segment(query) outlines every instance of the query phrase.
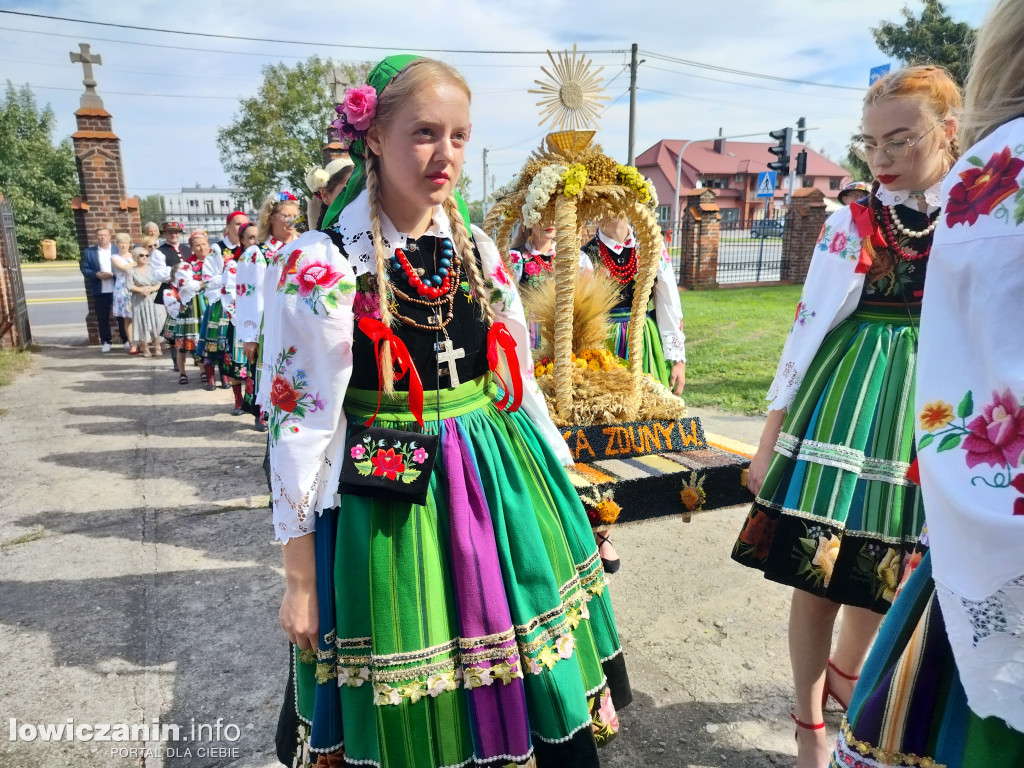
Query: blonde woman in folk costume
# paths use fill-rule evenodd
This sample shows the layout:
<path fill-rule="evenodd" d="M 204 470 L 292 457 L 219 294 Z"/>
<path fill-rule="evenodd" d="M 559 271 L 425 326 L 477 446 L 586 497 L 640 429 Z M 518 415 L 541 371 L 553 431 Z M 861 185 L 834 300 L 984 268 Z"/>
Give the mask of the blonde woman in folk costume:
<path fill-rule="evenodd" d="M 896 599 L 866 662 L 837 743 L 832 765 L 846 766 L 869 760 L 871 766 L 940 765 L 958 768 L 1015 768 L 1024 764 L 1024 599 L 1024 466 L 1024 341 L 1019 330 L 1024 324 L 1024 229 L 1020 217 L 1024 168 L 1024 6 L 1017 0 L 1000 0 L 979 31 L 966 89 L 960 136 L 965 155 L 943 182 L 943 211 L 935 232 L 921 317 L 916 401 L 919 478 L 926 511 L 929 550 Z"/>
<path fill-rule="evenodd" d="M 918 321 L 933 230 L 940 214 L 939 184 L 959 155 L 955 134 L 961 99 L 957 85 L 937 67 L 914 67 L 887 75 L 870 88 L 865 98 L 858 151 L 877 179 L 866 205 L 854 203 L 829 217 L 816 246 L 795 319 L 769 394 L 770 409 L 760 444 L 751 465 L 748 485 L 757 497 L 733 550 L 733 559 L 764 571 L 766 578 L 795 587 L 791 605 L 789 641 L 794 683 L 799 768 L 828 766 L 831 743 L 821 715 L 828 696 L 845 709 L 873 638 L 913 554 L 924 521 L 919 490 L 906 476 L 915 454 L 912 409 Z M 841 606 L 844 614 L 837 646 L 831 650 L 833 626 Z"/>
<path fill-rule="evenodd" d="M 235 299 L 232 320 L 235 330 L 235 341 L 240 344 L 244 355 L 250 365 L 249 377 L 255 382 L 254 392 L 245 396 L 244 408 L 253 414 L 256 431 L 266 431 L 260 412 L 265 409 L 260 390 L 261 374 L 263 370 L 259 342 L 262 334 L 265 296 L 274 288 L 266 286 L 269 270 L 271 282 L 276 279 L 276 256 L 284 246 L 299 237 L 294 225 L 299 215 L 298 199 L 290 192 L 282 191 L 270 195 L 261 206 L 256 236 L 257 243 L 246 248 L 238 260 L 235 277 Z"/>
<path fill-rule="evenodd" d="M 352 179 L 324 216 L 324 232 L 309 232 L 282 251 L 277 298 L 268 306 L 265 358 L 271 364 L 270 437 L 275 531 L 284 544 L 286 589 L 279 620 L 294 645 L 299 715 L 313 722 L 302 749 L 345 763 L 427 768 L 458 765 L 597 766 L 597 747 L 618 730 L 617 710 L 631 699 L 607 588 L 587 517 L 561 465 L 572 460 L 530 375 L 532 367 L 522 306 L 496 247 L 479 229 L 469 229 L 464 203 L 454 194 L 470 133 L 469 88 L 458 72 L 440 61 L 393 55 L 373 68 L 367 83 L 346 93 L 341 126 L 356 164 Z M 423 504 L 338 489 L 349 462 L 362 462 L 374 483 L 406 485 L 426 471 Z M 358 431 L 367 423 L 403 431 L 394 448 L 360 442 Z M 420 433 L 437 437 L 436 457 L 412 445 Z"/>

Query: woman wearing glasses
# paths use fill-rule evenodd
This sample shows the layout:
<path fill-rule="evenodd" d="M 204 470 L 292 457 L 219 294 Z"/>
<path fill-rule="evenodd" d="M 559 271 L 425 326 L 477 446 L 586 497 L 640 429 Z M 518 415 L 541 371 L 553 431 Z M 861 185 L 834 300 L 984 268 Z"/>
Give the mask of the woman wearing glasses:
<path fill-rule="evenodd" d="M 733 550 L 733 559 L 763 571 L 767 579 L 794 587 L 789 626 L 789 646 L 794 679 L 798 768 L 821 768 L 829 763 L 830 743 L 821 714 L 829 696 L 844 710 L 871 643 L 913 554 L 923 521 L 919 489 L 905 477 L 915 455 L 913 410 L 917 328 L 931 238 L 939 213 L 939 184 L 959 156 L 954 132 L 961 99 L 957 86 L 942 69 L 926 66 L 894 72 L 872 85 L 865 98 L 858 153 L 866 160 L 876 180 L 865 204 L 856 203 L 830 216 L 820 235 L 775 379 L 767 395 L 770 409 L 760 444 L 750 468 L 748 486 L 757 496 Z M 837 645 L 832 652 L 833 625 L 841 607 L 844 615 Z"/>
<path fill-rule="evenodd" d="M 294 225 L 299 214 L 298 199 L 290 192 L 282 191 L 273 194 L 265 201 L 258 215 L 257 245 L 247 248 L 238 260 L 236 275 L 235 304 L 232 319 L 235 329 L 235 339 L 242 344 L 246 357 L 258 366 L 259 342 L 263 331 L 262 324 L 264 304 L 264 284 L 267 279 L 268 269 L 272 273 L 270 291 L 275 291 L 279 273 L 275 268 L 277 254 L 284 245 L 299 237 Z M 267 431 L 259 412 L 259 375 L 256 381 L 255 404 L 249 404 L 255 412 L 255 428 L 259 431 Z"/>

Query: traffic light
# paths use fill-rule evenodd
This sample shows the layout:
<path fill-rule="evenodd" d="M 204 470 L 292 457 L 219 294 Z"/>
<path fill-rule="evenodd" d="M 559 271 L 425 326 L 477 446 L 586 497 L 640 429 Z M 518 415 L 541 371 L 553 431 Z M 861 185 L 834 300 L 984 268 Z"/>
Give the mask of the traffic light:
<path fill-rule="evenodd" d="M 778 157 L 777 161 L 766 164 L 768 168 L 777 172 L 780 177 L 788 176 L 790 168 L 790 154 L 791 150 L 793 129 L 789 127 L 769 133 L 770 137 L 778 142 L 777 146 L 769 147 L 769 152 Z"/>
<path fill-rule="evenodd" d="M 806 150 L 803 150 L 797 154 L 795 165 L 795 174 L 801 176 L 806 175 L 807 161 L 807 154 Z"/>
<path fill-rule="evenodd" d="M 804 144 L 805 140 L 805 136 L 806 120 L 804 117 L 800 117 L 797 122 L 797 142 L 800 144 Z"/>

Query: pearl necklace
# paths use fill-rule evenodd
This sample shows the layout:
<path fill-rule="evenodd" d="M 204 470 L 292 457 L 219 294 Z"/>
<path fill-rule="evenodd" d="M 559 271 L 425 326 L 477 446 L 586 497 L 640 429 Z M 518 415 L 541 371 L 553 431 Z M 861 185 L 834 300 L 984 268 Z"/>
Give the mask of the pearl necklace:
<path fill-rule="evenodd" d="M 938 219 L 933 220 L 924 230 L 912 230 L 906 227 L 899 218 L 893 205 L 887 207 L 890 219 L 896 230 L 909 238 L 920 239 L 931 235 L 936 227 Z"/>

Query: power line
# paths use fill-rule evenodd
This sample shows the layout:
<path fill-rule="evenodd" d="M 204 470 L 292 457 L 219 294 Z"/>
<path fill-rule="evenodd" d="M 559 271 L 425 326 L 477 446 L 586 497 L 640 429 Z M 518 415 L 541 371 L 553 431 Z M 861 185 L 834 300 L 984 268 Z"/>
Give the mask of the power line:
<path fill-rule="evenodd" d="M 759 83 L 745 83 L 737 81 L 710 77 L 652 65 L 648 64 L 646 68 L 685 77 L 756 89 L 760 91 L 769 91 L 792 95 L 805 95 L 795 91 L 769 87 Z M 849 102 L 860 102 L 859 98 L 853 97 L 835 96 L 824 94 L 816 94 L 815 99 L 825 99 Z"/>
<path fill-rule="evenodd" d="M 206 38 L 293 45 L 298 45 L 366 50 L 394 50 L 395 46 L 383 46 L 363 45 L 252 37 L 201 32 L 189 32 L 163 28 L 106 22 L 43 14 L 0 9 L 0 13 L 34 18 L 132 30 Z M 523 55 L 546 55 L 548 50 L 531 51 L 515 50 L 454 49 L 423 48 L 402 46 L 402 50 L 436 53 Z M 621 49 L 578 51 L 583 54 L 593 54 L 624 53 Z"/>
<path fill-rule="evenodd" d="M 789 83 L 855 91 L 863 93 L 864 89 L 859 87 L 848 86 L 797 79 L 746 71 L 693 61 L 649 51 L 641 51 L 643 55 L 648 56 L 672 63 L 749 77 Z"/>
<path fill-rule="evenodd" d="M 104 90 L 102 95 L 132 96 L 135 97 L 148 97 L 166 99 L 178 98 L 183 99 L 202 99 L 225 100 L 239 101 L 242 97 L 230 96 L 200 95 L 192 94 L 170 94 L 161 92 L 157 93 L 130 92 L 108 91 Z M 18 88 L 23 86 L 32 89 L 38 89 L 76 92 L 80 93 L 83 89 L 79 88 L 62 87 L 39 85 L 28 83 L 17 84 Z"/>

